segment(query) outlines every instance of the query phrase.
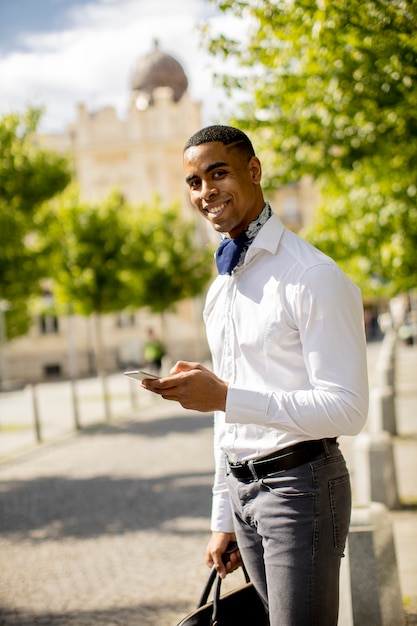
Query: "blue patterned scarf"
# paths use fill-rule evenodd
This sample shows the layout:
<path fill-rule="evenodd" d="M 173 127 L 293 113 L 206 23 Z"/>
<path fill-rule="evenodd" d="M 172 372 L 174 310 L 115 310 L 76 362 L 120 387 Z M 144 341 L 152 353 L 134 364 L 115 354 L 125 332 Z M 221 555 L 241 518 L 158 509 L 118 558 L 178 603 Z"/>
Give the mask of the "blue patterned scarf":
<path fill-rule="evenodd" d="M 272 210 L 268 202 L 266 202 L 262 211 L 255 220 L 250 223 L 247 229 L 236 238 L 230 239 L 224 235 L 220 244 L 216 252 L 216 263 L 219 274 L 227 274 L 231 275 L 235 268 L 242 264 L 247 250 L 261 228 L 272 215 Z"/>

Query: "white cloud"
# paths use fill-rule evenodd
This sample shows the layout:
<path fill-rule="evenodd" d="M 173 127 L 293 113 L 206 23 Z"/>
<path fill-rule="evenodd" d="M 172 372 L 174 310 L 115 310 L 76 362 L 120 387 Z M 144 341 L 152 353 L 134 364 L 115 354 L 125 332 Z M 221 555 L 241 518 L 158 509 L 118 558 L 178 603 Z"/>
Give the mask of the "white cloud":
<path fill-rule="evenodd" d="M 189 80 L 189 89 L 193 98 L 203 101 L 206 118 L 214 115 L 222 91 L 214 88 L 209 67 L 212 63 L 207 54 L 200 49 L 197 25 L 202 19 L 221 20 L 225 31 L 242 29 L 242 24 L 221 18 L 205 0 L 104 0 L 75 6 L 69 16 L 66 28 L 59 32 L 31 34 L 25 36 L 26 52 L 15 52 L 0 59 L 0 111 L 24 107 L 28 102 L 45 105 L 46 109 L 41 128 L 44 132 L 60 132 L 75 118 L 75 104 L 83 101 L 91 111 L 104 106 L 114 106 L 122 116 L 128 101 L 131 74 L 135 60 L 151 51 L 154 38 L 158 39 L 162 50 L 174 56 L 183 66 Z"/>

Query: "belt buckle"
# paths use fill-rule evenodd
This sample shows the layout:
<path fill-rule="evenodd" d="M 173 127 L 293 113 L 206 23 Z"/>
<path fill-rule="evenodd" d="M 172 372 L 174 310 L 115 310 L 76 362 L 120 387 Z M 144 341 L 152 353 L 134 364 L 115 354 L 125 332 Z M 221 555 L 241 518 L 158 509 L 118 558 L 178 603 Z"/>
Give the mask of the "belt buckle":
<path fill-rule="evenodd" d="M 232 463 L 226 455 L 227 462 L 230 470 L 233 475 L 240 480 L 250 480 L 254 478 L 256 480 L 258 479 L 256 475 L 253 470 L 249 466 L 250 461 L 246 461 L 242 462 Z M 234 473 L 233 469 L 238 472 L 242 470 L 244 472 L 248 471 L 248 475 L 244 477 Z"/>
<path fill-rule="evenodd" d="M 230 461 L 229 457 L 226 454 L 226 457 L 227 463 L 230 469 L 239 468 L 243 467 L 243 464 L 238 462 L 239 463 L 234 463 Z"/>

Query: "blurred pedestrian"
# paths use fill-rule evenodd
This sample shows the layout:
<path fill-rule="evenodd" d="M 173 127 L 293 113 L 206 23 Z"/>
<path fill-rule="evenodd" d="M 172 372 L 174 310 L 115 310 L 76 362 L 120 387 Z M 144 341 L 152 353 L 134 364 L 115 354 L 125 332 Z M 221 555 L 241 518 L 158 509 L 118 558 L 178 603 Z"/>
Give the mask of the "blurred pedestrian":
<path fill-rule="evenodd" d="M 165 354 L 165 348 L 162 342 L 158 338 L 151 327 L 148 331 L 147 339 L 144 348 L 144 357 L 146 366 L 150 371 L 155 373 L 160 374 L 162 366 L 162 359 Z"/>

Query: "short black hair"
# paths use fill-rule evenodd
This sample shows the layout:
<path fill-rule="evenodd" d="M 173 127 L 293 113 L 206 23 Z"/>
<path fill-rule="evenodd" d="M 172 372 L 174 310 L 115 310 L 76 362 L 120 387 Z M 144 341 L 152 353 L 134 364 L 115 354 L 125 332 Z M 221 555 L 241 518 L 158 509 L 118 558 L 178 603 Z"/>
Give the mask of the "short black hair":
<path fill-rule="evenodd" d="M 198 146 L 205 143 L 214 142 L 220 142 L 227 146 L 238 149 L 247 155 L 248 159 L 255 155 L 255 151 L 251 142 L 247 135 L 242 131 L 234 127 L 223 125 L 211 125 L 196 132 L 186 143 L 184 148 L 184 152 L 191 147 Z"/>

